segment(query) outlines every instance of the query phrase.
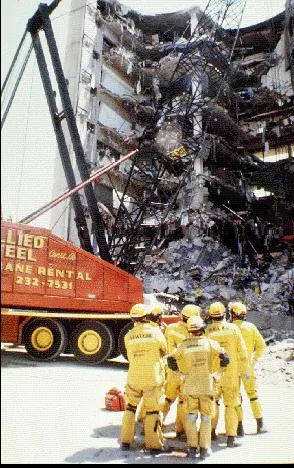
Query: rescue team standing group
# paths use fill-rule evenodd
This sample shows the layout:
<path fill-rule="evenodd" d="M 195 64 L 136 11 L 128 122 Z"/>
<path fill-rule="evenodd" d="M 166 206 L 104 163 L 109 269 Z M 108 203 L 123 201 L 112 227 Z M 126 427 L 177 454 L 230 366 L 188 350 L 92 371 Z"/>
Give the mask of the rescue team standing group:
<path fill-rule="evenodd" d="M 125 393 L 127 402 L 127 407 L 123 416 L 120 440 L 121 450 L 129 450 L 134 440 L 137 420 L 142 419 L 145 448 L 153 455 L 164 450 L 162 427 L 165 418 L 173 402 L 177 399 L 177 408 L 175 426 L 177 436 L 185 435 L 187 439 L 187 457 L 204 459 L 210 455 L 211 441 L 217 439 L 216 430 L 218 421 L 220 399 L 223 398 L 227 446 L 232 448 L 240 444 L 235 437 L 244 435 L 242 406 L 240 385 L 242 381 L 250 402 L 252 411 L 257 423 L 257 433 L 266 432 L 263 426 L 262 408 L 257 395 L 256 378 L 254 372 L 255 362 L 261 357 L 266 345 L 256 326 L 244 320 L 247 313 L 246 306 L 240 302 L 230 303 L 228 307 L 231 315 L 232 323 L 226 321 L 226 307 L 220 302 L 213 302 L 208 309 L 209 325 L 202 320 L 200 307 L 190 304 L 183 307 L 180 321 L 166 326 L 159 321 L 162 311 L 158 306 L 151 308 L 143 304 L 136 304 L 131 308 L 130 314 L 135 326 L 125 335 L 125 342 L 129 364 Z"/>

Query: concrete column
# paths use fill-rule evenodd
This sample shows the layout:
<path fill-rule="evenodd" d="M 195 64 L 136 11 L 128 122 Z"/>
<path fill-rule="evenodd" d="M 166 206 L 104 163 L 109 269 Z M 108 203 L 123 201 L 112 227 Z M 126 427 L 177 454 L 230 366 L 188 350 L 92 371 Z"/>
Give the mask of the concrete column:
<path fill-rule="evenodd" d="M 191 195 L 191 207 L 195 209 L 200 207 L 203 202 L 203 186 L 201 182 L 201 178 L 196 176 L 203 173 L 203 159 L 201 156 L 197 156 L 194 162 L 194 172 L 192 175 L 192 183 L 194 182 Z M 192 94 L 196 93 L 194 99 L 202 99 L 202 87 L 199 76 L 195 72 L 192 79 Z M 193 127 L 194 137 L 200 136 L 202 133 L 202 112 L 200 111 L 194 115 Z M 197 27 L 198 23 L 198 19 L 196 13 L 196 9 L 190 13 L 191 17 L 191 35 Z"/>

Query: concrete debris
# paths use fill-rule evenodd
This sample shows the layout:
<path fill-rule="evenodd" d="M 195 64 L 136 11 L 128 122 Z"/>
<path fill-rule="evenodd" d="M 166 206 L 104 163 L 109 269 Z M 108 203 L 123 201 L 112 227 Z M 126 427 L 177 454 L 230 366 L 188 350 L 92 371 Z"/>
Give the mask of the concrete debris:
<path fill-rule="evenodd" d="M 287 330 L 281 330 L 278 332 L 273 330 L 273 334 L 276 340 L 268 345 L 262 358 L 257 363 L 255 369 L 258 380 L 263 383 L 276 385 L 281 383 L 286 384 L 293 384 L 294 376 L 294 332 Z M 292 333 L 292 338 L 280 338 L 288 335 Z"/>
<path fill-rule="evenodd" d="M 212 234 L 208 236 L 207 229 L 211 216 L 215 214 L 212 206 L 208 205 L 206 213 L 210 213 L 198 230 L 191 230 L 185 226 L 184 237 L 177 240 L 170 240 L 170 230 L 166 238 L 166 244 L 161 243 L 161 251 L 156 251 L 150 256 L 148 264 L 143 267 L 139 273 L 143 281 L 145 292 L 152 293 L 162 291 L 178 295 L 180 299 L 177 305 L 178 311 L 186 303 L 194 303 L 199 304 L 204 314 L 212 300 L 220 300 L 226 305 L 233 300 L 241 300 L 246 303 L 248 311 L 248 319 L 257 325 L 269 343 L 286 338 L 294 338 L 294 315 L 292 315 L 288 300 L 294 285 L 294 269 L 291 257 L 286 261 L 281 261 L 285 255 L 273 254 L 268 262 L 245 263 L 241 262 L 240 255 L 235 254 L 222 244 L 221 239 Z M 189 215 L 189 222 L 193 227 L 195 220 L 202 214 L 198 212 L 194 218 Z M 180 218 L 180 213 L 172 213 L 171 218 L 173 223 Z M 282 333 L 282 329 L 289 330 L 289 334 Z"/>

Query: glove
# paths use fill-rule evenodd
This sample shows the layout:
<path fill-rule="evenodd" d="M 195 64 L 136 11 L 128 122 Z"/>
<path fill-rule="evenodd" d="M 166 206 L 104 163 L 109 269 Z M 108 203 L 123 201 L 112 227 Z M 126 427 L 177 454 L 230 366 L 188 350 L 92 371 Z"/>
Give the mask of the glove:
<path fill-rule="evenodd" d="M 178 367 L 177 362 L 175 358 L 171 356 L 168 356 L 167 358 L 167 362 L 168 366 L 171 370 L 176 371 L 178 370 Z"/>
<path fill-rule="evenodd" d="M 225 353 L 220 353 L 219 358 L 220 356 L 220 366 L 223 367 L 227 367 L 228 363 L 229 365 L 230 360 L 227 354 Z"/>

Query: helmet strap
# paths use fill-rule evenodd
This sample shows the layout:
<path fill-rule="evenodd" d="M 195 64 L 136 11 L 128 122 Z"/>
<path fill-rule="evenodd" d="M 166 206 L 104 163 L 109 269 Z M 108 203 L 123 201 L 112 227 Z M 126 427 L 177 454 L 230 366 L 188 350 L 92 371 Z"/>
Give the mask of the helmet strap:
<path fill-rule="evenodd" d="M 223 315 L 218 317 L 211 316 L 212 320 L 215 321 L 219 322 L 223 320 L 225 316 Z"/>
<path fill-rule="evenodd" d="M 247 319 L 245 317 L 245 315 L 238 315 L 233 312 L 232 313 L 232 320 L 243 320 Z"/>

